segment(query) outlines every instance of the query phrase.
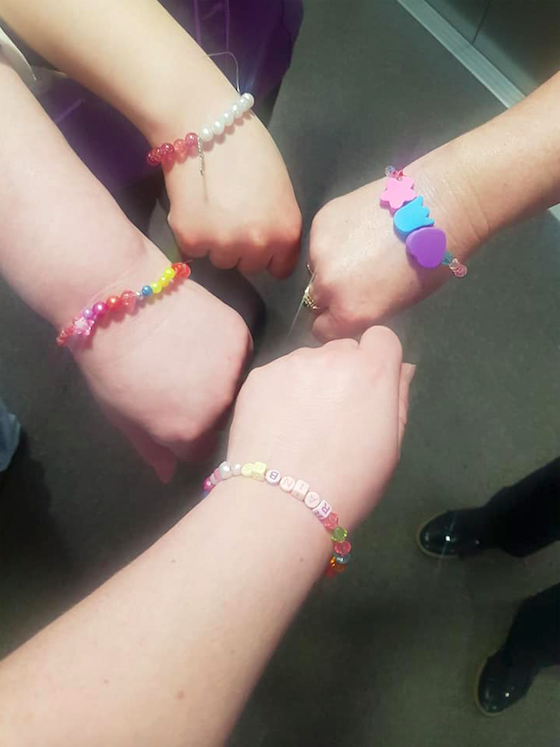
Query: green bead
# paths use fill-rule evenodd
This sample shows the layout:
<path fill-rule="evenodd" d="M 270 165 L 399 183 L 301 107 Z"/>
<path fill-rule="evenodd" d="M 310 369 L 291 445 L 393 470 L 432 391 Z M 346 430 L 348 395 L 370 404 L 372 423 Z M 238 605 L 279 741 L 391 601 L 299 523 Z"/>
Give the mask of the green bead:
<path fill-rule="evenodd" d="M 334 542 L 339 542 L 345 540 L 348 534 L 347 530 L 339 526 L 334 529 L 330 539 Z"/>

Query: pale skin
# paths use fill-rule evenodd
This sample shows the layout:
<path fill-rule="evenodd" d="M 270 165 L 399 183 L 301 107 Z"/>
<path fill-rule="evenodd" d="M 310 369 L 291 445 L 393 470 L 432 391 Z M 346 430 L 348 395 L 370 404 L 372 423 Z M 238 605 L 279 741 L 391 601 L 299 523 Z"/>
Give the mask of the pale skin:
<path fill-rule="evenodd" d="M 40 106 L 0 55 L 0 151 L 4 166 L 0 186 L 0 272 L 23 300 L 58 329 L 69 324 L 88 304 L 128 289 L 135 291 L 158 278 L 170 260 L 126 219 L 114 200 L 74 154 Z M 73 354 L 102 408 L 164 482 L 172 478 L 177 458 L 194 457 L 208 433 L 233 402 L 244 366 L 252 347 L 251 335 L 239 315 L 190 279 L 174 285 L 172 290 L 140 311 L 97 331 L 90 345 L 71 345 L 60 352 L 61 357 Z"/>
<path fill-rule="evenodd" d="M 42 747 L 154 747 L 217 747 L 224 744 L 271 654 L 314 583 L 321 577 L 333 547 L 327 532 L 301 502 L 265 484 L 240 477 L 221 483 L 208 497 L 141 556 L 0 664 L 0 729 L 3 747 L 35 747 L 39 738 Z M 238 399 L 228 447 L 229 462 L 264 460 L 284 473 L 302 477 L 335 506 L 343 525 L 352 531 L 377 504 L 396 464 L 406 421 L 409 384 L 415 368 L 402 363 L 400 342 L 391 331 L 379 327 L 368 330 L 359 343 L 344 339 L 314 350 L 302 349 L 251 373 Z M 344 583 L 345 575 L 329 582 Z"/>
<path fill-rule="evenodd" d="M 497 231 L 560 201 L 560 76 L 559 72 L 522 102 L 489 122 L 424 156 L 405 168 L 405 173 L 414 179 L 416 193 L 422 195 L 436 226 L 446 231 L 449 250 L 467 265 L 480 246 Z M 426 271 L 408 259 L 403 242 L 394 234 L 390 211 L 379 206 L 379 198 L 386 185 L 384 177 L 326 204 L 314 218 L 310 240 L 310 264 L 315 273 L 311 291 L 313 299 L 321 308 L 314 325 L 314 332 L 321 341 L 356 334 L 371 324 L 387 318 L 430 295 L 445 282 L 460 283 L 469 281 L 455 279 L 446 267 Z"/>
<path fill-rule="evenodd" d="M 238 94 L 214 63 L 156 0 L 100 0 L 94 3 L 80 0 L 0 0 L 0 16 L 32 47 L 61 70 L 119 109 L 146 137 L 153 146 L 182 137 L 189 131 L 199 131 L 236 101 Z M 278 278 L 289 275 L 297 262 L 301 229 L 301 216 L 284 162 L 270 135 L 255 115 L 246 116 L 207 152 L 205 180 L 199 174 L 198 159 L 192 158 L 165 171 L 165 182 L 171 206 L 169 220 L 180 248 L 188 257 L 208 256 L 218 268 L 238 267 L 243 272 L 252 273 L 267 269 Z"/>

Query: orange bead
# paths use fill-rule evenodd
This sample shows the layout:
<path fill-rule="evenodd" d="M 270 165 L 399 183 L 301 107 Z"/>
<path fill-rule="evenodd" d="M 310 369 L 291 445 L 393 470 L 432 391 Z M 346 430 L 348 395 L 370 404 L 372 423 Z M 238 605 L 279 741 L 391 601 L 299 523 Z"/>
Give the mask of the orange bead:
<path fill-rule="evenodd" d="M 118 296 L 112 296 L 108 298 L 106 302 L 109 309 L 113 310 L 118 309 L 121 305 L 121 298 Z"/>

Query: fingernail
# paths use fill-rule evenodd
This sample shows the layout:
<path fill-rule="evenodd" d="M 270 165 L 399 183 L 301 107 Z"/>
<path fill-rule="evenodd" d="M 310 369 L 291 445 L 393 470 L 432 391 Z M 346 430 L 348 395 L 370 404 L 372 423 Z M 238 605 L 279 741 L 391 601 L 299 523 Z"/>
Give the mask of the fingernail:
<path fill-rule="evenodd" d="M 411 384 L 416 374 L 417 366 L 416 364 L 405 363 L 404 366 L 406 365 L 405 376 L 409 385 Z"/>

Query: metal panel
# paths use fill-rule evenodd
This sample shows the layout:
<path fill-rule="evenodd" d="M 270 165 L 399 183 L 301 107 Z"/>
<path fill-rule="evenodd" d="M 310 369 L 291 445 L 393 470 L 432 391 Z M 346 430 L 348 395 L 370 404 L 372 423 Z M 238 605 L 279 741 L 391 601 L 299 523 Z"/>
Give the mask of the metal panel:
<path fill-rule="evenodd" d="M 428 0 L 429 3 L 455 28 L 469 41 L 473 42 L 475 38 L 489 0 Z"/>

